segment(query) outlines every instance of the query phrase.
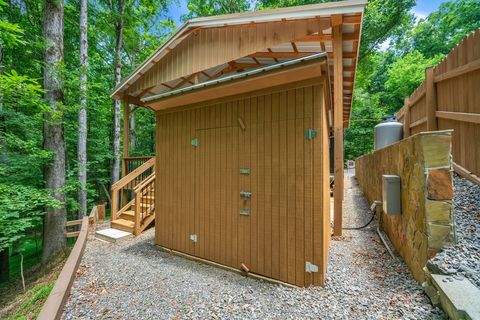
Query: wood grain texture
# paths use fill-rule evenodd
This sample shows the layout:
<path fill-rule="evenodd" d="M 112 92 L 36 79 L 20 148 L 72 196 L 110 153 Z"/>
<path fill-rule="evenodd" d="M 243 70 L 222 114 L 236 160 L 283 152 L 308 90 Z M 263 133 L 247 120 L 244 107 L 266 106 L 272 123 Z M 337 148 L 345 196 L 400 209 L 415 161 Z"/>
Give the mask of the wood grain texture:
<path fill-rule="evenodd" d="M 442 130 L 453 129 L 454 133 L 452 145 L 452 152 L 453 160 L 459 165 L 476 176 L 480 175 L 480 138 L 480 90 L 478 90 L 480 83 L 480 28 L 464 38 L 441 62 L 427 73 L 426 80 L 407 98 L 410 102 L 397 113 L 399 119 L 404 125 L 406 136 L 429 130 Z"/>
<path fill-rule="evenodd" d="M 324 284 L 324 278 L 329 233 L 325 227 L 329 227 L 328 148 L 328 126 L 323 93 L 325 88 L 320 84 L 307 85 L 303 84 L 296 88 L 288 86 L 281 90 L 198 106 L 181 108 L 175 112 L 157 113 L 157 162 L 156 199 L 156 244 L 237 269 L 243 264 L 253 273 L 299 286 Z M 317 264 L 321 274 L 309 274 L 305 272 L 305 261 Z M 316 129 L 319 135 L 316 139 L 305 139 L 305 129 Z M 246 200 L 240 198 L 240 191 L 252 192 L 251 198 Z M 250 174 L 240 174 L 240 168 L 250 169 Z M 250 210 L 249 215 L 240 215 L 241 208 Z M 190 145 L 193 138 L 198 139 L 198 147 Z M 197 234 L 197 243 L 190 240 L 192 234 Z M 239 117 L 245 125 L 244 129 L 238 124 Z"/>

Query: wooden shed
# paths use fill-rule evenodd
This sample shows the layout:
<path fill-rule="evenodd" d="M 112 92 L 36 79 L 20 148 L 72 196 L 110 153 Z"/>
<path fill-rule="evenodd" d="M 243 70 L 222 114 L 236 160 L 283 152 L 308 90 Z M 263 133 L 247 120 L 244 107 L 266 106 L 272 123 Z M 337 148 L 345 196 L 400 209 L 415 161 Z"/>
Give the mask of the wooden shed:
<path fill-rule="evenodd" d="M 334 232 L 340 235 L 343 192 L 343 131 L 349 120 L 365 0 L 353 0 L 194 19 L 186 22 L 173 35 L 114 90 L 112 97 L 125 101 L 125 128 L 128 129 L 129 104 L 150 108 L 156 112 L 155 206 L 155 243 L 161 247 L 202 259 L 299 286 L 324 285 L 330 235 L 329 134 L 335 135 L 335 189 Z"/>

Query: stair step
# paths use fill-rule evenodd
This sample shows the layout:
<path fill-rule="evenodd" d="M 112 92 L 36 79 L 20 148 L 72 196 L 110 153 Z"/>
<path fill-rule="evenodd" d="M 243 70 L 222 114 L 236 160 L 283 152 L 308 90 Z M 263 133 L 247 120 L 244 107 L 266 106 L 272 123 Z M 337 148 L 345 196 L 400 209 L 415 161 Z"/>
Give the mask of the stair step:
<path fill-rule="evenodd" d="M 135 220 L 135 212 L 132 210 L 126 210 L 128 211 L 124 211 L 120 216 L 120 219 L 123 219 L 134 222 Z"/>
<path fill-rule="evenodd" d="M 127 219 L 117 219 L 111 222 L 111 226 L 112 228 L 128 232 L 132 232 L 133 234 L 134 228 L 134 222 L 126 220 Z"/>

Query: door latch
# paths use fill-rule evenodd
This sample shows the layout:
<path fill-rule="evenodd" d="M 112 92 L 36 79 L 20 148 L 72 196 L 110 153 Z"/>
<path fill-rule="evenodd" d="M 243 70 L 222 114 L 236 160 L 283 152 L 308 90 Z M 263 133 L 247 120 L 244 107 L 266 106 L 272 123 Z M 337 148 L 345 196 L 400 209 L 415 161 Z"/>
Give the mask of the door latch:
<path fill-rule="evenodd" d="M 250 198 L 251 198 L 252 194 L 251 192 L 243 191 L 241 191 L 240 194 L 241 197 L 246 200 Z"/>

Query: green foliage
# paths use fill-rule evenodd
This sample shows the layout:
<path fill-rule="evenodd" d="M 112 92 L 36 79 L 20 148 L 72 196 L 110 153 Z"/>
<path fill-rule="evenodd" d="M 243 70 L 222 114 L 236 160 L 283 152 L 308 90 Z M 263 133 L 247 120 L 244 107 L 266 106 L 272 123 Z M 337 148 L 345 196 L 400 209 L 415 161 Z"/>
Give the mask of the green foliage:
<path fill-rule="evenodd" d="M 425 69 L 428 67 L 435 66 L 444 56 L 440 54 L 429 59 L 424 57 L 423 54 L 416 50 L 400 58 L 390 65 L 385 86 L 386 91 L 391 98 L 391 103 L 395 110 L 398 110 L 403 104 L 403 97 L 409 96 L 422 82 L 425 76 Z"/>
<path fill-rule="evenodd" d="M 189 0 L 187 5 L 189 10 L 189 14 L 182 16 L 183 20 L 199 17 L 227 14 L 247 11 L 251 7 L 250 1 L 246 0 Z"/>
<path fill-rule="evenodd" d="M 480 2 L 477 0 L 455 0 L 442 3 L 437 11 L 432 13 L 425 19 L 420 20 L 412 29 L 405 33 L 397 42 L 396 48 L 404 52 L 416 50 L 422 53 L 425 57 L 430 58 L 440 55 L 446 55 L 456 44 L 462 40 L 464 36 L 480 27 Z"/>
<path fill-rule="evenodd" d="M 46 206 L 53 207 L 59 207 L 61 204 L 56 200 L 45 190 L 41 190 L 27 186 L 0 183 L 0 251 L 5 249 L 25 237 L 25 231 L 29 230 L 40 223 L 40 219 Z"/>

